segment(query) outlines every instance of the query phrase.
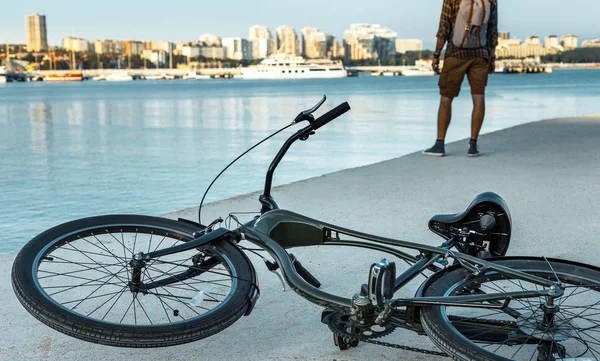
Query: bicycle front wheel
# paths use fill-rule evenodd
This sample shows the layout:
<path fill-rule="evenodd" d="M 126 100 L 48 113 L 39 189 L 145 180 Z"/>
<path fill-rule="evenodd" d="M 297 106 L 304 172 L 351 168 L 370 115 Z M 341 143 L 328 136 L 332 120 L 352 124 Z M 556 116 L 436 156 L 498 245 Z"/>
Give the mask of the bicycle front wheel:
<path fill-rule="evenodd" d="M 112 215 L 81 219 L 57 226 L 37 236 L 24 246 L 15 259 L 12 272 L 13 289 L 22 305 L 37 319 L 58 331 L 83 340 L 114 346 L 131 347 L 155 347 L 176 345 L 201 339 L 223 330 L 243 315 L 248 307 L 248 296 L 252 286 L 251 265 L 243 253 L 229 241 L 223 241 L 196 249 L 150 260 L 143 266 L 140 277 L 141 284 L 153 286 L 132 288 L 133 271 L 131 264 L 134 254 L 145 253 L 178 245 L 193 239 L 192 233 L 199 229 L 189 224 L 162 218 L 132 215 Z"/>
<path fill-rule="evenodd" d="M 491 260 L 491 262 L 553 281 L 560 281 L 564 286 L 564 294 L 553 301 L 554 308 L 549 308 L 546 297 L 538 297 L 513 299 L 505 309 L 476 308 L 465 308 L 445 306 L 423 307 L 421 314 L 422 326 L 435 344 L 457 360 L 501 361 L 512 360 L 540 360 L 571 359 L 600 360 L 600 269 L 592 266 L 559 260 L 515 258 Z M 447 296 L 539 290 L 544 288 L 517 278 L 490 270 L 477 276 L 462 267 L 456 267 L 432 282 L 424 292 L 424 296 Z"/>

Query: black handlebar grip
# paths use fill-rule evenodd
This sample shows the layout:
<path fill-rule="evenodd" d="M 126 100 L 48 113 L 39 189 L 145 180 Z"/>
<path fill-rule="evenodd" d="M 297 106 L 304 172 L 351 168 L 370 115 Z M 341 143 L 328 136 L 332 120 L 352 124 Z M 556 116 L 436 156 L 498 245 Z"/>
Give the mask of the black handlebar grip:
<path fill-rule="evenodd" d="M 313 124 L 313 129 L 316 130 L 338 117 L 342 115 L 351 109 L 348 103 L 344 102 L 315 120 Z"/>

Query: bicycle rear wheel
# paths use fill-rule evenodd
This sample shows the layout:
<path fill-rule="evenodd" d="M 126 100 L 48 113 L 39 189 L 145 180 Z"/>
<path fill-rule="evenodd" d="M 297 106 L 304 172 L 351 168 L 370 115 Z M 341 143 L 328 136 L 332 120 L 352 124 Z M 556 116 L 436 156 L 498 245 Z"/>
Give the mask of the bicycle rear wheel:
<path fill-rule="evenodd" d="M 14 261 L 12 273 L 13 288 L 20 302 L 37 319 L 58 331 L 83 340 L 114 346 L 131 347 L 155 347 L 176 345 L 201 339 L 223 330 L 242 316 L 248 308 L 248 296 L 252 286 L 251 265 L 243 253 L 229 241 L 223 241 L 203 247 L 150 260 L 142 270 L 141 284 L 154 285 L 147 289 L 131 288 L 133 255 L 139 252 L 145 253 L 174 246 L 193 239 L 192 233 L 199 229 L 189 224 L 162 218 L 132 215 L 111 215 L 82 219 L 62 224 L 40 234 L 23 247 Z"/>
<path fill-rule="evenodd" d="M 483 308 L 479 309 L 444 306 L 424 307 L 421 313 L 422 326 L 435 344 L 457 360 L 501 361 L 518 360 L 593 359 L 600 360 L 600 268 L 567 261 L 518 258 L 490 260 L 507 267 L 554 281 L 559 280 L 565 285 L 564 295 L 554 300 L 556 308 L 550 321 L 544 318 L 548 313 L 545 296 L 512 300 L 505 310 Z M 470 294 L 541 290 L 543 287 L 494 271 L 488 271 L 476 277 L 464 268 L 456 267 L 435 279 L 424 292 L 424 296 L 450 296 Z"/>

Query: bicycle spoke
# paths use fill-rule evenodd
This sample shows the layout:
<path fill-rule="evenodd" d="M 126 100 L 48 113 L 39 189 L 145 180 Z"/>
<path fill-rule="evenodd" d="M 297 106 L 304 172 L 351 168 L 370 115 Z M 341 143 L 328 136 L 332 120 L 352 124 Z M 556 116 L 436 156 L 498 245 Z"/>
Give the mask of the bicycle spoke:
<path fill-rule="evenodd" d="M 82 270 L 70 271 L 71 272 L 62 273 L 58 273 L 50 271 L 44 270 L 38 270 L 38 274 L 40 272 L 49 274 L 51 275 L 47 276 L 38 277 L 38 281 L 39 280 L 60 276 L 66 276 L 70 277 L 75 278 L 75 276 L 69 276 L 76 273 L 86 272 L 90 271 L 97 270 L 101 273 L 109 275 L 113 275 L 114 273 L 105 272 L 98 269 L 103 268 L 104 268 L 105 264 L 100 266 L 95 268 L 86 268 Z"/>
<path fill-rule="evenodd" d="M 123 246 L 124 256 L 125 259 L 129 259 L 128 258 L 125 252 L 126 250 L 129 251 L 130 255 L 130 257 L 133 257 L 134 254 L 133 251 L 128 248 L 125 244 L 124 239 L 123 242 L 122 242 L 110 232 L 107 230 L 106 229 L 107 234 L 108 234 L 120 244 Z M 121 235 L 123 235 L 123 231 L 121 229 Z M 137 229 L 136 232 L 138 231 Z"/>
<path fill-rule="evenodd" d="M 105 320 L 106 317 L 110 312 L 124 293 L 125 292 L 121 292 L 115 301 L 107 311 L 103 317 L 102 316 L 102 320 Z"/>
<path fill-rule="evenodd" d="M 104 244 L 96 235 L 92 234 L 92 236 L 104 247 L 101 247 L 94 243 L 87 240 L 87 237 L 82 238 L 78 236 L 78 238 L 82 240 L 87 242 L 87 243 L 100 249 L 106 251 L 116 259 L 122 259 L 122 258 L 117 256 L 112 252 Z M 126 262 L 126 260 L 124 258 L 123 262 L 124 260 L 123 266 Z"/>
<path fill-rule="evenodd" d="M 174 312 L 175 310 L 165 301 L 163 301 L 161 297 L 157 297 L 161 303 L 162 306 L 169 321 L 170 323 L 170 317 L 167 311 L 164 306 L 166 305 L 168 307 Z M 153 282 L 155 282 L 146 270 L 145 272 L 149 279 Z M 185 318 L 180 314 L 178 314 L 178 318 L 179 317 L 183 320 L 185 320 Z"/>
<path fill-rule="evenodd" d="M 165 235 L 161 241 L 159 243 L 154 250 L 155 251 L 157 251 L 162 244 L 165 239 L 166 239 L 167 235 Z"/>
<path fill-rule="evenodd" d="M 114 278 L 115 278 L 116 275 L 114 275 L 104 284 L 99 286 L 92 292 L 87 296 L 89 297 L 91 296 L 107 283 Z M 73 310 L 79 306 L 83 301 L 80 302 L 72 308 Z"/>
<path fill-rule="evenodd" d="M 122 295 L 127 288 L 127 286 L 124 286 L 120 291 L 115 293 L 111 298 L 107 300 L 99 306 L 94 309 L 94 310 L 87 314 L 88 318 L 90 316 L 102 307 L 109 302 L 115 297 L 119 294 L 119 299 L 121 294 Z M 109 311 L 107 313 L 110 311 L 110 308 Z"/>
<path fill-rule="evenodd" d="M 56 292 L 52 294 L 48 294 L 48 296 L 54 296 L 54 295 L 62 293 L 78 287 L 80 287 L 88 285 L 93 282 L 97 282 L 105 278 L 109 277 L 109 275 L 107 275 L 99 279 L 94 280 L 90 280 L 87 282 L 83 284 L 71 286 L 49 286 L 44 288 L 59 288 L 68 287 L 67 289 L 57 292 Z M 76 278 L 80 278 L 78 277 L 73 277 Z"/>
<path fill-rule="evenodd" d="M 132 299 L 132 301 L 129 305 L 129 306 L 124 313 L 120 321 L 118 322 L 121 323 L 122 323 L 128 312 L 131 307 L 134 303 L 134 299 Z"/>
<path fill-rule="evenodd" d="M 113 295 L 113 297 L 121 291 L 115 291 L 117 292 L 112 292 L 85 298 L 68 301 L 61 301 L 61 305 L 65 305 L 76 302 L 95 299 L 107 296 Z M 124 286 L 123 289 L 127 287 L 125 286 Z"/>
<path fill-rule="evenodd" d="M 137 300 L 139 305 L 143 312 L 146 316 L 151 325 L 153 324 L 153 323 L 149 316 L 148 315 L 148 314 L 141 303 L 137 297 L 136 296 L 136 300 Z"/>
<path fill-rule="evenodd" d="M 180 279 L 175 276 L 177 275 L 173 275 L 166 273 L 165 275 L 169 277 L 173 277 L 174 278 L 191 288 L 191 290 L 197 291 L 199 292 L 200 290 L 194 287 L 193 287 L 187 283 L 186 283 L 184 279 Z M 230 287 L 230 286 L 211 281 L 205 281 L 202 283 L 207 283 L 217 285 L 223 287 Z M 148 269 L 151 269 L 155 271 L 156 272 L 162 272 L 154 267 L 148 267 Z M 163 287 L 167 285 L 162 286 Z"/>
<path fill-rule="evenodd" d="M 80 253 L 93 262 L 94 262 L 99 265 L 94 259 L 90 257 L 85 253 L 81 251 L 75 247 L 70 243 L 69 246 L 73 247 L 75 249 Z M 111 272 L 109 271 L 104 267 L 103 267 L 109 274 Z"/>

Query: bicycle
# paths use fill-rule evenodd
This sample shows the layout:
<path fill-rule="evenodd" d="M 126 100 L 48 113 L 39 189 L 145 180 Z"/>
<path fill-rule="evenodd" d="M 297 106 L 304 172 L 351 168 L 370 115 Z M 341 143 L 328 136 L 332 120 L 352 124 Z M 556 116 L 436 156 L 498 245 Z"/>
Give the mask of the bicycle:
<path fill-rule="evenodd" d="M 12 271 L 13 290 L 24 308 L 41 322 L 61 332 L 85 341 L 120 347 L 164 347 L 200 340 L 224 330 L 243 316 L 250 315 L 259 297 L 260 289 L 255 269 L 245 252 L 266 251 L 270 259 L 261 256 L 270 271 L 281 272 L 281 280 L 302 297 L 324 308 L 320 320 L 330 328 L 336 346 L 344 350 L 364 342 L 388 346 L 394 345 L 375 340 L 399 328 L 428 336 L 443 352 L 428 351 L 397 345 L 401 349 L 448 356 L 458 360 L 599 360 L 600 343 L 594 336 L 600 329 L 600 298 L 595 294 L 600 288 L 600 268 L 571 261 L 541 257 L 505 257 L 511 240 L 512 220 L 506 201 L 493 192 L 481 193 L 462 213 L 433 216 L 429 222 L 429 229 L 444 239 L 439 247 L 373 235 L 338 226 L 279 208 L 271 194 L 272 180 L 276 168 L 292 144 L 298 140 L 306 141 L 321 127 L 350 110 L 348 103 L 343 103 L 315 120 L 314 113 L 326 102 L 324 98 L 312 108 L 301 112 L 288 127 L 306 121 L 310 123 L 288 138 L 267 170 L 263 194 L 258 198 L 262 208 L 255 217 L 243 224 L 233 212 L 228 218 L 236 227 L 223 227 L 221 217 L 207 225 L 201 225 L 201 201 L 198 222 L 137 215 L 111 215 L 86 218 L 64 223 L 41 233 L 26 244 L 15 258 Z M 383 252 L 408 264 L 408 269 L 398 275 L 396 263 L 386 258 L 372 264 L 365 284 L 353 295 L 341 296 L 322 291 L 320 282 L 287 249 L 323 245 L 354 247 Z M 395 294 L 418 276 L 429 275 L 412 298 L 395 298 Z M 259 248 L 242 246 L 242 240 Z"/>

